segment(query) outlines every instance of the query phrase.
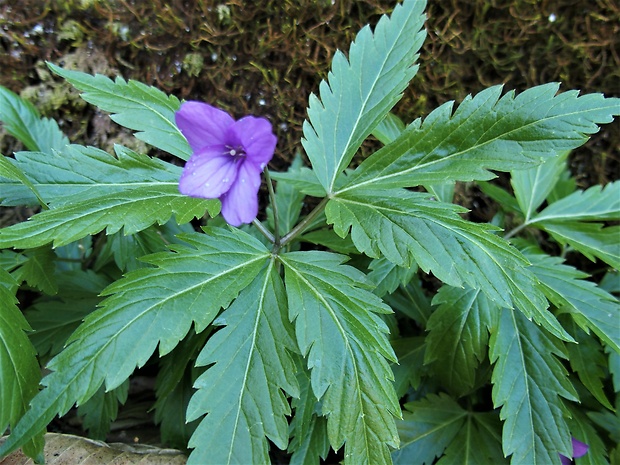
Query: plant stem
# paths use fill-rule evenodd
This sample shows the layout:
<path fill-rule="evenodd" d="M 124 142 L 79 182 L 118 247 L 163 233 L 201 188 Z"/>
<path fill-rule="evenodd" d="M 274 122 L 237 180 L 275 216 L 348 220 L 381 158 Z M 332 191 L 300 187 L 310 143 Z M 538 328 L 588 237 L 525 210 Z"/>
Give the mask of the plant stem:
<path fill-rule="evenodd" d="M 329 197 L 324 197 L 321 201 L 304 219 L 300 222 L 288 233 L 281 239 L 280 243 L 280 247 L 284 247 L 286 245 L 305 230 L 308 225 L 313 221 L 316 216 L 322 212 L 326 205 L 329 200 Z"/>
<path fill-rule="evenodd" d="M 256 227 L 258 231 L 266 237 L 268 241 L 274 244 L 275 244 L 275 239 L 271 232 L 257 219 L 255 218 L 252 222 L 252 224 Z"/>
<path fill-rule="evenodd" d="M 269 194 L 270 201 L 272 208 L 274 219 L 274 235 L 275 237 L 273 243 L 277 248 L 280 244 L 279 217 L 278 210 L 273 183 L 272 179 L 270 177 L 268 167 L 264 167 L 264 172 Z"/>
<path fill-rule="evenodd" d="M 513 236 L 518 233 L 525 228 L 530 225 L 528 223 L 524 223 L 514 228 L 510 231 L 504 235 L 504 239 L 509 239 Z"/>

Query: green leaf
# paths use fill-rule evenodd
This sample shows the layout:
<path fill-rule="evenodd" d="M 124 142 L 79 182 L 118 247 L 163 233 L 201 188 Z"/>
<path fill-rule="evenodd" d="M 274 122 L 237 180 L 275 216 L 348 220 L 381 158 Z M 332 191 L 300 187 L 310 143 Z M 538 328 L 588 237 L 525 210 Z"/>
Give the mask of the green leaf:
<path fill-rule="evenodd" d="M 606 350 L 609 360 L 608 365 L 609 371 L 611 375 L 613 383 L 613 388 L 615 393 L 620 393 L 620 354 L 608 346 L 607 345 Z"/>
<path fill-rule="evenodd" d="M 572 222 L 577 221 L 586 221 L 615 220 L 620 219 L 620 181 L 616 181 L 603 186 L 599 185 L 595 185 L 586 190 L 579 190 L 551 204 L 532 219 L 530 223 L 566 221 Z"/>
<path fill-rule="evenodd" d="M 57 415 L 64 415 L 74 403 L 81 404 L 89 399 L 105 381 L 106 389 L 113 389 L 126 380 L 136 367 L 144 365 L 158 346 L 160 356 L 169 353 L 188 332 L 193 321 L 197 332 L 203 331 L 222 307 L 226 308 L 239 292 L 247 286 L 264 266 L 270 254 L 259 241 L 237 229 L 206 228 L 204 234 L 186 234 L 179 236 L 186 244 L 171 244 L 172 252 L 162 252 L 143 259 L 154 267 L 140 269 L 129 273 L 102 292 L 109 297 L 101 303 L 101 308 L 89 315 L 67 342 L 67 347 L 47 365 L 51 373 L 43 379 L 44 388 L 32 401 L 31 408 L 12 430 L 12 434 L 0 448 L 0 456 L 13 451 L 35 435 Z"/>
<path fill-rule="evenodd" d="M 210 338 L 196 360 L 198 366 L 212 365 L 193 384 L 197 391 L 190 401 L 187 412 L 187 420 L 191 421 L 205 414 L 189 443 L 189 447 L 194 448 L 187 463 L 194 464 L 269 463 L 267 436 L 279 449 L 285 449 L 288 442 L 288 424 L 285 416 L 291 413 L 284 392 L 295 397 L 300 395 L 293 362 L 289 353 L 296 350 L 292 326 L 286 318 L 286 297 L 283 283 L 275 268 L 275 263 L 271 260 L 268 266 L 259 273 L 250 285 L 243 290 L 231 306 L 218 317 L 214 324 L 226 326 Z"/>
<path fill-rule="evenodd" d="M 394 384 L 397 395 L 400 398 L 406 394 L 410 387 L 418 389 L 421 383 L 422 373 L 426 371 L 424 364 L 424 356 L 426 348 L 424 337 L 409 337 L 407 338 L 392 339 L 391 343 L 398 358 L 398 363 L 392 363 L 392 369 L 395 379 Z"/>
<path fill-rule="evenodd" d="M 387 327 L 377 314 L 391 312 L 380 299 L 369 291 L 365 276 L 358 270 L 342 264 L 345 257 L 331 253 L 318 251 L 284 253 L 279 258 L 284 266 L 290 318 L 295 324 L 298 345 L 311 371 L 312 389 L 316 397 L 322 401 L 322 415 L 327 416 L 328 435 L 332 447 L 337 450 L 345 443 L 345 463 L 358 464 L 376 464 L 389 463 L 389 446 L 398 447 L 398 439 L 394 418 L 401 411 L 392 386 L 393 375 L 386 360 L 397 361 L 386 336 Z"/>
<path fill-rule="evenodd" d="M 584 191 L 579 190 L 551 204 L 532 219 L 529 223 L 543 229 L 548 232 L 561 244 L 568 244 L 591 260 L 596 256 L 616 269 L 620 268 L 620 243 L 618 239 L 620 232 L 620 227 L 616 226 L 603 227 L 604 224 L 591 221 L 615 220 L 620 219 L 620 181 L 615 181 L 604 186 L 596 185 Z"/>
<path fill-rule="evenodd" d="M 86 402 L 78 407 L 77 413 L 83 420 L 82 427 L 88 431 L 88 436 L 94 439 L 105 440 L 107 434 L 110 430 L 111 422 L 117 419 L 119 403 L 124 404 L 127 400 L 129 388 L 129 381 L 127 380 L 116 388 L 108 392 L 101 386 L 97 392 Z"/>
<path fill-rule="evenodd" d="M 422 287 L 422 283 L 418 280 L 414 279 L 405 286 L 402 286 L 393 293 L 389 295 L 385 296 L 385 301 L 396 311 L 406 315 L 417 323 L 421 328 L 426 329 L 432 310 L 431 304 Z"/>
<path fill-rule="evenodd" d="M 164 224 L 175 213 L 178 224 L 188 222 L 194 217 L 201 217 L 207 209 L 212 216 L 219 210 L 219 201 L 190 198 L 179 193 L 178 186 L 180 168 L 160 160 L 137 154 L 125 148 L 117 146 L 118 159 L 98 149 L 72 146 L 63 152 L 46 157 L 48 163 L 43 166 L 38 165 L 40 158 L 31 153 L 23 154 L 22 161 L 29 167 L 25 171 L 30 175 L 39 169 L 40 179 L 51 178 L 45 184 L 33 181 L 52 208 L 33 216 L 29 221 L 11 226 L 0 231 L 0 247 L 32 248 L 54 241 L 54 246 L 60 246 L 106 229 L 107 234 L 112 234 L 124 227 L 125 234 L 131 234 L 146 228 L 154 223 Z"/>
<path fill-rule="evenodd" d="M 35 350 L 25 333 L 31 329 L 17 306 L 17 300 L 14 294 L 18 284 L 6 271 L 0 268 L 0 380 L 0 431 L 4 432 L 8 426 L 14 427 L 27 409 L 30 401 L 38 391 L 38 384 L 41 376 Z M 31 457 L 42 455 L 43 447 L 43 435 L 46 423 L 39 426 L 24 443 L 23 451 Z"/>
<path fill-rule="evenodd" d="M 27 259 L 20 268 L 17 269 L 13 274 L 18 280 L 27 282 L 29 286 L 36 288 L 49 295 L 57 294 L 58 288 L 57 279 L 55 275 L 55 264 L 56 256 L 49 246 L 46 247 L 40 247 L 29 250 L 23 253 Z"/>
<path fill-rule="evenodd" d="M 502 86 L 495 86 L 484 90 L 474 97 L 468 96 L 453 114 L 453 102 L 449 102 L 434 110 L 423 122 L 416 120 L 394 141 L 364 160 L 350 177 L 343 191 L 363 186 L 406 187 L 456 180 L 466 181 L 491 179 L 494 175 L 489 170 L 505 171 L 528 168 L 537 162 L 582 145 L 588 138 L 584 135 L 598 132 L 597 124 L 612 122 L 613 115 L 620 114 L 620 98 L 605 98 L 600 94 L 591 94 L 578 97 L 577 90 L 557 94 L 559 84 L 552 83 L 531 88 L 515 96 L 514 92 L 509 92 L 500 98 Z"/>
<path fill-rule="evenodd" d="M 523 316 L 520 312 L 504 309 L 500 312 L 498 329 L 490 334 L 490 361 L 495 364 L 492 377 L 493 388 L 492 395 L 495 408 L 502 406 L 499 417 L 504 421 L 503 434 L 503 451 L 506 456 L 512 455 L 511 464 L 538 465 L 561 465 L 558 453 L 568 456 L 572 456 L 572 449 L 569 430 L 566 424 L 567 411 L 559 396 L 576 401 L 576 393 L 568 380 L 566 370 L 555 356 L 566 358 L 566 353 L 560 342 Z"/>
<path fill-rule="evenodd" d="M 569 152 L 565 152 L 564 154 L 554 157 L 548 159 L 544 162 L 534 167 L 522 170 L 515 170 L 511 172 L 511 182 L 515 196 L 526 222 L 529 222 L 536 213 L 537 208 L 547 199 L 562 174 L 566 168 L 566 158 Z"/>
<path fill-rule="evenodd" d="M 504 211 L 508 211 L 520 214 L 522 213 L 519 205 L 515 198 L 506 191 L 500 187 L 495 185 L 490 182 L 484 182 L 482 181 L 477 183 L 483 193 L 495 200 Z"/>
<path fill-rule="evenodd" d="M 381 253 L 389 260 L 400 266 L 409 266 L 414 260 L 423 271 L 432 273 L 445 283 L 459 288 L 465 284 L 480 289 L 492 300 L 505 307 L 519 309 L 557 336 L 570 341 L 570 336 L 563 330 L 553 315 L 546 311 L 547 303 L 533 274 L 526 269 L 527 260 L 506 241 L 492 233 L 493 227 L 486 224 L 474 224 L 463 219 L 458 215 L 465 210 L 458 206 L 430 200 L 429 195 L 400 189 L 385 190 L 365 190 L 346 192 L 331 199 L 326 207 L 327 223 L 333 223 L 335 232 L 344 238 L 350 228 L 353 241 L 360 251 L 372 257 L 379 257 Z"/>
<path fill-rule="evenodd" d="M 465 423 L 467 414 L 454 400 L 445 394 L 431 394 L 421 400 L 404 404 L 407 411 L 403 411 L 403 420 L 397 423 L 398 429 L 401 439 L 401 448 L 391 453 L 394 465 L 407 464 L 432 464 L 435 458 L 441 456 L 446 448 L 454 439 Z"/>
<path fill-rule="evenodd" d="M 543 285 L 543 290 L 551 302 L 562 311 L 569 312 L 575 322 L 587 332 L 592 330 L 604 341 L 620 354 L 620 329 L 619 306 L 618 300 L 592 282 L 585 280 L 586 274 L 570 266 L 563 264 L 563 259 L 559 257 L 551 257 L 541 253 L 537 254 L 527 253 L 528 258 L 533 262 L 531 269 Z"/>
<path fill-rule="evenodd" d="M 367 278 L 376 285 L 373 293 L 381 298 L 386 294 L 394 292 L 400 285 L 406 285 L 413 277 L 417 271 L 417 266 L 403 267 L 398 266 L 383 257 L 373 259 L 369 265 L 370 272 L 368 273 Z"/>
<path fill-rule="evenodd" d="M 425 1 L 406 0 L 394 8 L 391 18 L 383 16 L 372 33 L 369 26 L 364 27 L 351 45 L 348 59 L 338 50 L 332 61 L 332 67 L 327 81 L 322 81 L 319 87 L 320 99 L 313 94 L 309 99 L 308 117 L 303 126 L 304 137 L 302 143 L 322 186 L 327 193 L 333 192 L 337 176 L 346 168 L 363 141 L 401 97 L 405 88 L 417 71 L 417 66 L 413 66 L 426 34 L 423 28 L 425 17 L 424 13 Z"/>
<path fill-rule="evenodd" d="M 120 125 L 136 131 L 135 137 L 153 146 L 186 160 L 191 156 L 191 150 L 185 138 L 175 124 L 174 114 L 180 108 L 180 102 L 176 97 L 167 95 L 155 88 L 134 80 L 126 81 L 120 76 L 114 81 L 105 76 L 98 74 L 94 76 L 77 71 L 66 70 L 48 62 L 49 68 L 55 73 L 65 79 L 83 93 L 81 97 L 86 101 L 105 111 L 112 113 L 111 119 Z"/>
<path fill-rule="evenodd" d="M 13 160 L 0 155 L 0 184 L 2 184 L 2 179 L 3 177 L 10 181 L 18 181 L 29 189 L 36 200 L 44 209 L 47 209 L 47 205 L 34 185 L 26 176 L 22 171 L 12 164 L 10 160 Z"/>
<path fill-rule="evenodd" d="M 294 227 L 299 217 L 303 204 L 304 195 L 294 185 L 284 182 L 278 183 L 275 198 L 276 208 L 278 213 L 280 236 L 284 235 Z M 300 170 L 302 166 L 302 160 L 298 153 L 290 166 L 287 172 L 294 172 Z M 267 213 L 270 225 L 274 230 L 274 213 L 273 206 L 270 205 L 267 209 Z"/>
<path fill-rule="evenodd" d="M 582 410 L 571 406 L 570 411 L 571 417 L 567 420 L 572 436 L 584 443 L 588 445 L 588 451 L 585 456 L 580 458 L 577 463 L 580 465 L 607 465 L 610 463 L 606 460 L 607 454 L 605 446 L 598 433 Z"/>
<path fill-rule="evenodd" d="M 425 364 L 432 364 L 431 368 L 443 387 L 459 397 L 469 392 L 476 382 L 476 371 L 480 363 L 486 356 L 489 333 L 497 324 L 497 314 L 502 309 L 492 302 L 478 289 L 467 288 L 463 289 L 443 285 L 433 299 L 433 305 L 438 305 L 428 321 L 427 330 Z"/>
<path fill-rule="evenodd" d="M 28 150 L 42 152 L 47 154 L 51 154 L 53 150 L 60 150 L 66 145 L 70 143 L 68 139 L 60 130 L 55 120 L 45 118 L 41 118 L 36 108 L 30 103 L 22 99 L 17 95 L 4 87 L 0 86 L 0 121 L 7 132 L 22 142 Z"/>
<path fill-rule="evenodd" d="M 607 398 L 604 389 L 603 381 L 606 377 L 607 360 L 602 351 L 600 343 L 592 337 L 587 335 L 584 331 L 579 329 L 572 320 L 567 326 L 573 325 L 569 330 L 574 337 L 578 344 L 569 344 L 567 348 L 571 367 L 573 371 L 577 372 L 580 380 L 587 389 L 604 407 L 613 410 L 613 407 Z"/>
<path fill-rule="evenodd" d="M 352 254 L 356 254 L 358 251 L 349 236 L 343 238 L 339 236 L 331 229 L 320 229 L 303 234 L 300 238 L 300 240 L 325 247 L 335 252 L 347 255 Z"/>
<path fill-rule="evenodd" d="M 437 465 L 489 464 L 497 465 L 510 463 L 503 455 L 501 445 L 501 424 L 496 414 L 490 413 L 482 414 L 478 413 L 468 415 L 464 424 L 455 437 L 445 450 L 445 454 L 437 463 Z"/>
<path fill-rule="evenodd" d="M 611 226 L 605 227 L 600 223 L 568 222 L 546 222 L 540 224 L 556 241 L 563 245 L 567 244 L 588 258 L 593 261 L 598 258 L 616 269 L 620 269 L 620 242 L 617 240 L 620 235 L 620 226 Z"/>
<path fill-rule="evenodd" d="M 405 125 L 400 118 L 392 113 L 388 113 L 384 119 L 373 129 L 372 134 L 374 136 L 381 142 L 386 145 L 396 139 L 405 129 Z"/>
<path fill-rule="evenodd" d="M 314 197 L 325 197 L 325 192 L 316 175 L 315 171 L 306 167 L 299 167 L 299 168 L 285 172 L 274 172 L 270 171 L 270 177 L 278 182 L 278 184 L 287 184 L 299 192 Z"/>
<path fill-rule="evenodd" d="M 102 299 L 100 295 L 102 291 L 110 282 L 109 278 L 96 274 L 90 270 L 76 270 L 63 273 L 60 277 L 60 285 L 58 294 L 52 297 L 45 296 L 36 300 L 33 305 L 26 309 L 25 315 L 34 332 L 30 334 L 30 339 L 40 355 L 56 355 L 63 349 L 69 337 L 81 323 L 86 316 L 94 311 Z"/>
<path fill-rule="evenodd" d="M 291 441 L 287 452 L 292 453 L 290 465 L 320 465 L 319 457 L 325 460 L 329 451 L 329 444 L 327 432 L 327 418 L 320 415 L 320 405 L 312 391 L 310 373 L 302 367 L 298 371 L 297 377 L 300 387 L 300 397 L 292 399 L 292 406 L 295 412 L 290 425 Z"/>

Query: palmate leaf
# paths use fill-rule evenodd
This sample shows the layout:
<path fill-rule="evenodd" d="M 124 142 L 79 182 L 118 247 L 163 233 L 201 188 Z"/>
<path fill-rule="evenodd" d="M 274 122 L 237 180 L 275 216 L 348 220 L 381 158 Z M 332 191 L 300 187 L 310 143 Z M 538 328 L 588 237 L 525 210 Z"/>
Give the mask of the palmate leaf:
<path fill-rule="evenodd" d="M 201 217 L 207 209 L 212 215 L 219 210 L 219 201 L 196 199 L 179 194 L 178 187 L 180 168 L 159 160 L 117 146 L 117 158 L 92 147 L 72 146 L 62 153 L 58 153 L 43 160 L 37 154 L 25 153 L 17 162 L 24 165 L 29 176 L 39 176 L 32 181 L 52 208 L 35 215 L 28 221 L 0 230 L 0 247 L 30 248 L 53 242 L 56 247 L 104 230 L 110 235 L 124 227 L 125 234 L 131 234 L 146 228 L 154 223 L 164 224 L 175 213 L 178 224 L 188 222 L 194 217 Z M 22 203 L 25 192 L 15 185 L 15 191 L 5 185 L 2 192 L 7 204 Z"/>
<path fill-rule="evenodd" d="M 31 408 L 12 430 L 12 434 L 0 449 L 0 456 L 11 452 L 31 438 L 49 423 L 56 414 L 64 415 L 74 403 L 81 404 L 88 400 L 104 382 L 107 390 L 115 388 L 131 375 L 136 366 L 141 366 L 150 358 L 158 344 L 160 356 L 169 353 L 187 333 L 194 322 L 197 332 L 203 331 L 222 307 L 227 307 L 240 291 L 247 286 L 265 265 L 270 254 L 258 240 L 242 231 L 208 227 L 205 234 L 184 234 L 179 237 L 185 243 L 171 245 L 173 252 L 162 252 L 143 258 L 154 267 L 136 270 L 108 287 L 103 293 L 109 296 L 98 310 L 90 314 L 67 342 L 67 347 L 49 363 L 48 368 L 53 371 L 43 379 L 44 388 L 32 401 Z"/>
<path fill-rule="evenodd" d="M 548 305 L 533 274 L 527 270 L 527 260 L 514 248 L 505 241 L 492 233 L 493 227 L 489 225 L 475 224 L 462 219 L 458 214 L 464 211 L 461 207 L 430 200 L 430 195 L 399 189 L 381 190 L 361 189 L 340 194 L 330 200 L 326 207 L 327 223 L 333 223 L 337 234 L 344 237 L 350 229 L 353 241 L 360 251 L 372 257 L 377 257 L 382 253 L 389 261 L 406 266 L 415 261 L 424 272 L 430 271 L 444 283 L 457 287 L 467 285 L 480 289 L 492 300 L 505 307 L 518 308 L 558 337 L 571 340 L 552 314 L 545 310 Z"/>
<path fill-rule="evenodd" d="M 319 180 L 326 192 L 333 192 L 336 178 L 347 166 L 363 141 L 401 97 L 406 86 L 417 71 L 417 66 L 412 66 L 425 37 L 423 27 L 425 1 L 406 0 L 395 7 L 391 17 L 383 16 L 372 33 L 369 26 L 362 29 L 350 47 L 348 60 L 339 50 L 334 56 L 328 80 L 320 83 L 320 100 L 312 94 L 309 101 L 308 119 L 303 126 L 304 137 L 302 143 Z"/>
<path fill-rule="evenodd" d="M 571 418 L 567 420 L 572 436 L 589 446 L 587 454 L 578 460 L 579 465 L 608 465 L 610 461 L 606 460 L 608 453 L 602 440 L 598 432 L 594 427 L 591 422 L 581 409 L 572 407 L 570 410 Z M 614 465 L 618 463 L 612 460 L 611 463 Z"/>
<path fill-rule="evenodd" d="M 530 253 L 525 253 L 532 263 L 531 269 L 541 282 L 543 286 L 543 290 L 551 302 L 562 311 L 568 312 L 577 324 L 586 331 L 592 330 L 602 340 L 620 354 L 620 306 L 618 300 L 612 295 L 600 288 L 594 283 L 584 279 L 588 275 L 564 263 L 562 258 L 548 256 L 542 253 Z"/>
<path fill-rule="evenodd" d="M 5 157 L 0 154 L 0 185 L 3 184 L 3 178 L 8 181 L 16 181 L 29 189 L 36 200 L 44 209 L 48 207 L 36 188 L 23 172 L 11 163 L 10 159 Z M 2 196 L 0 196 L 0 205 L 2 200 Z"/>
<path fill-rule="evenodd" d="M 438 306 L 431 315 L 426 328 L 429 332 L 426 341 L 425 364 L 430 364 L 435 375 L 449 391 L 459 396 L 466 394 L 474 385 L 478 365 L 485 358 L 490 330 L 496 326 L 497 315 L 501 308 L 491 301 L 480 290 L 467 287 L 465 289 L 448 286 L 441 286 L 432 303 Z"/>
<path fill-rule="evenodd" d="M 82 427 L 88 431 L 88 436 L 94 439 L 105 440 L 107 434 L 110 430 L 111 422 L 117 418 L 119 405 L 125 403 L 127 399 L 129 390 L 129 379 L 116 388 L 107 392 L 102 384 L 99 389 L 88 401 L 80 405 L 76 412 L 82 419 Z"/>
<path fill-rule="evenodd" d="M 397 423 L 398 429 L 402 443 L 400 449 L 392 453 L 394 465 L 416 464 L 417 465 L 432 464 L 435 458 L 441 456 L 445 449 L 454 439 L 465 423 L 468 412 L 464 410 L 451 398 L 445 394 L 436 395 L 432 394 L 421 400 L 405 404 L 406 410 L 403 414 L 403 420 Z"/>
<path fill-rule="evenodd" d="M 3 434 L 8 426 L 14 427 L 27 409 L 30 401 L 37 392 L 40 378 L 40 370 L 35 350 L 24 331 L 32 330 L 18 308 L 15 294 L 18 284 L 5 269 L 0 268 L 0 381 L 0 434 Z M 43 449 L 43 435 L 46 424 L 42 424 L 24 443 L 23 450 L 30 457 L 39 456 Z"/>
<path fill-rule="evenodd" d="M 267 437 L 281 449 L 285 449 L 288 442 L 288 423 L 285 415 L 290 415 L 290 409 L 284 393 L 295 397 L 299 396 L 299 388 L 295 375 L 295 368 L 289 352 L 297 351 L 293 335 L 293 329 L 286 315 L 286 296 L 283 284 L 275 268 L 275 263 L 270 261 L 249 286 L 244 289 L 232 305 L 218 317 L 214 324 L 226 326 L 210 338 L 196 360 L 198 366 L 212 365 L 196 380 L 194 387 L 198 389 L 190 401 L 187 412 L 187 420 L 191 421 L 206 413 L 206 417 L 199 424 L 189 443 L 189 447 L 194 448 L 187 463 L 194 464 L 248 464 L 269 462 Z"/>
<path fill-rule="evenodd" d="M 0 122 L 6 131 L 21 141 L 28 150 L 51 154 L 53 150 L 60 150 L 70 143 L 68 138 L 61 132 L 55 120 L 40 117 L 39 113 L 34 106 L 6 88 L 0 86 Z"/>
<path fill-rule="evenodd" d="M 492 377 L 493 388 L 492 395 L 495 408 L 502 406 L 499 417 L 504 421 L 503 432 L 503 451 L 506 456 L 512 455 L 511 464 L 536 465 L 560 465 L 559 453 L 567 456 L 573 456 L 569 430 L 566 424 L 567 411 L 559 396 L 577 401 L 577 394 L 568 380 L 566 370 L 555 356 L 566 358 L 566 353 L 560 342 L 530 321 L 517 311 L 504 309 L 500 312 L 498 328 L 490 334 L 490 361 L 495 364 Z"/>
<path fill-rule="evenodd" d="M 350 177 L 342 191 L 362 186 L 405 187 L 451 181 L 487 180 L 495 176 L 489 170 L 505 171 L 528 168 L 535 163 L 582 145 L 589 135 L 598 131 L 598 124 L 611 122 L 614 115 L 620 114 L 620 98 L 605 98 L 600 94 L 591 94 L 578 97 L 578 92 L 572 91 L 556 94 L 560 85 L 552 83 L 531 88 L 516 96 L 512 91 L 500 98 L 502 86 L 489 87 L 473 97 L 467 97 L 453 114 L 453 102 L 448 102 L 432 112 L 423 122 L 416 120 L 394 141 L 364 160 Z"/>
<path fill-rule="evenodd" d="M 114 81 L 103 75 L 91 75 L 77 71 L 66 70 L 48 62 L 48 65 L 53 72 L 64 78 L 84 94 L 80 96 L 86 101 L 105 111 L 112 113 L 111 119 L 122 126 L 139 132 L 134 135 L 139 139 L 153 146 L 186 160 L 191 156 L 191 150 L 185 138 L 175 124 L 174 114 L 180 107 L 180 101 L 175 96 L 168 96 L 158 89 L 133 80 L 126 81 L 120 76 Z"/>
<path fill-rule="evenodd" d="M 298 345 L 311 371 L 311 385 L 315 396 L 322 401 L 322 415 L 327 417 L 328 437 L 333 448 L 338 449 L 345 443 L 345 464 L 382 464 L 390 461 L 388 446 L 397 447 L 399 442 L 393 417 L 401 412 L 391 381 L 393 377 L 387 360 L 396 361 L 386 335 L 388 329 L 377 313 L 389 313 L 391 309 L 367 289 L 365 276 L 356 269 L 342 264 L 344 256 L 321 251 L 288 252 L 279 257 L 284 266 L 286 287 L 289 305 L 289 319 L 294 320 Z"/>

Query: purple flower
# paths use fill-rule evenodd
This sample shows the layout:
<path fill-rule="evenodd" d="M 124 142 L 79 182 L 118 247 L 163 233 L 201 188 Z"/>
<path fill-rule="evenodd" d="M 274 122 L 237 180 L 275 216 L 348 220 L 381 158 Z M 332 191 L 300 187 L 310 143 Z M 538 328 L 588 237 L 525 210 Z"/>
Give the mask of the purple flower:
<path fill-rule="evenodd" d="M 582 456 L 586 454 L 589 448 L 588 445 L 579 441 L 574 438 L 570 438 L 572 439 L 572 444 L 573 452 L 572 457 L 577 458 Z M 564 456 L 560 454 L 561 461 L 562 465 L 570 465 L 572 461 L 571 459 Z"/>
<path fill-rule="evenodd" d="M 236 121 L 227 113 L 203 102 L 189 101 L 184 103 L 175 115 L 176 124 L 186 138 L 193 152 L 186 164 L 179 181 L 179 190 L 182 194 L 194 197 L 212 199 L 219 198 L 222 205 L 221 213 L 226 221 L 234 226 L 252 222 L 256 218 L 258 211 L 258 192 L 261 182 L 261 172 L 273 156 L 277 140 L 267 119 L 247 116 Z"/>

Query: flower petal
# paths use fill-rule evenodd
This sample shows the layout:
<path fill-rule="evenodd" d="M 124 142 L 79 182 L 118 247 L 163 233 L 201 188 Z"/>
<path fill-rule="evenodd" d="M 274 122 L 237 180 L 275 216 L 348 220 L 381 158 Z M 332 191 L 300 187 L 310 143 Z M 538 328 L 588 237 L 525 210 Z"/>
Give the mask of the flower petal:
<path fill-rule="evenodd" d="M 232 145 L 241 145 L 245 150 L 247 157 L 246 159 L 262 170 L 267 163 L 272 159 L 275 149 L 277 141 L 277 137 L 273 134 L 271 122 L 264 118 L 258 118 L 251 116 L 246 116 L 235 122 L 228 130 L 227 138 Z"/>
<path fill-rule="evenodd" d="M 586 444 L 574 438 L 572 438 L 573 456 L 574 458 L 579 457 L 580 457 L 586 454 L 589 448 L 590 447 Z"/>
<path fill-rule="evenodd" d="M 236 181 L 234 182 L 229 191 L 221 197 L 222 207 L 221 212 L 225 220 L 232 226 L 238 226 L 244 223 L 250 223 L 256 218 L 258 211 L 258 192 L 261 182 L 261 171 L 251 164 L 245 163 L 240 166 Z"/>
<path fill-rule="evenodd" d="M 193 154 L 187 162 L 184 168 L 179 181 L 179 190 L 182 194 L 202 198 L 218 198 L 228 191 L 231 187 L 236 179 L 240 164 L 232 157 L 224 152 L 224 147 L 220 145 L 213 147 L 208 147 Z"/>
<path fill-rule="evenodd" d="M 182 104 L 180 108 L 175 114 L 175 122 L 180 130 L 186 138 L 191 148 L 195 152 L 205 147 L 219 144 L 226 145 L 225 136 L 228 128 L 235 123 L 234 119 L 226 112 L 203 102 L 193 101 L 187 101 Z"/>

